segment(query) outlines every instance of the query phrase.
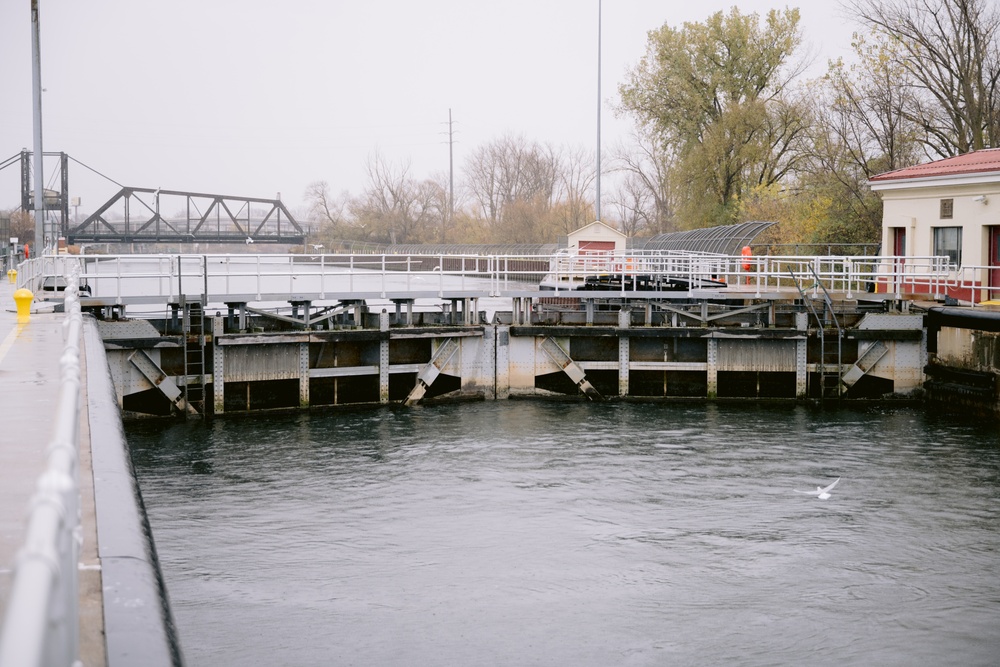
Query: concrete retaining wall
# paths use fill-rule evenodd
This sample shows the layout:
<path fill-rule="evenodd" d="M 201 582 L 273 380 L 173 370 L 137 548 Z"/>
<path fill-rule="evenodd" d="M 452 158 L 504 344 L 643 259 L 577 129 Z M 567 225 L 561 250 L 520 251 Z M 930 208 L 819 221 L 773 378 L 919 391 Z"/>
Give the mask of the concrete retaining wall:
<path fill-rule="evenodd" d="M 103 344 L 95 322 L 89 316 L 84 323 L 87 370 L 87 391 L 97 525 L 98 551 L 102 571 L 107 659 L 109 667 L 170 667 L 183 664 L 181 652 L 155 552 L 155 548 L 131 462 L 122 426 L 121 415 Z"/>

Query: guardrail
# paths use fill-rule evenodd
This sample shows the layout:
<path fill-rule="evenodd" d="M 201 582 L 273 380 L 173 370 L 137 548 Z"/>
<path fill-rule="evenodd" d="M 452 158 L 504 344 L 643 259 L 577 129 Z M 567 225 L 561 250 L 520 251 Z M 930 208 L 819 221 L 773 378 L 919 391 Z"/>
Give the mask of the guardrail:
<path fill-rule="evenodd" d="M 994 266 L 968 265 L 957 271 L 954 288 L 960 294 L 968 294 L 973 304 L 1000 299 L 1000 267 Z"/>
<path fill-rule="evenodd" d="M 60 362 L 61 380 L 53 434 L 49 443 L 47 468 L 38 480 L 36 492 L 32 499 L 24 546 L 18 554 L 0 638 L 0 667 L 33 667 L 37 665 L 77 665 L 79 638 L 77 567 L 80 544 L 79 474 L 78 465 L 81 380 L 80 362 L 82 315 L 77 293 L 77 277 L 70 275 L 65 290 L 65 306 L 67 317 L 64 323 L 65 346 Z"/>
<path fill-rule="evenodd" d="M 749 284 L 758 286 L 758 291 L 766 286 L 794 286 L 796 281 L 816 283 L 812 286 L 816 294 L 821 287 L 846 293 L 847 298 L 852 298 L 855 292 L 868 292 L 877 291 L 890 294 L 919 294 L 942 295 L 955 285 L 957 269 L 946 256 L 915 256 L 841 257 L 831 256 L 799 257 L 763 256 L 748 258 L 751 268 L 749 272 Z"/>
<path fill-rule="evenodd" d="M 315 299 L 339 298 L 356 293 L 357 298 L 405 298 L 409 293 L 422 298 L 467 292 L 469 296 L 543 296 L 586 289 L 585 277 L 605 276 L 604 296 L 615 293 L 606 285 L 619 285 L 619 294 L 632 296 L 637 277 L 685 279 L 692 289 L 736 288 L 756 294 L 813 282 L 832 291 L 846 292 L 849 299 L 857 292 L 944 294 L 963 282 L 957 268 L 943 256 L 737 256 L 671 251 L 639 251 L 616 255 L 558 253 L 552 256 L 504 255 L 310 255 L 247 254 L 72 256 L 47 256 L 22 263 L 17 282 L 35 292 L 58 289 L 60 277 L 72 266 L 79 272 L 83 292 L 110 302 L 174 302 L 182 295 L 220 302 L 233 295 L 250 302 L 300 296 Z"/>

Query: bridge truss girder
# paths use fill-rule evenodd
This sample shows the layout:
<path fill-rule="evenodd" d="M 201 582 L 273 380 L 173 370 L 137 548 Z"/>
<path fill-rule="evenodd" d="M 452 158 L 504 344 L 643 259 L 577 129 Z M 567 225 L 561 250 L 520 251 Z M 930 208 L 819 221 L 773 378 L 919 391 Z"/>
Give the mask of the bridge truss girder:
<path fill-rule="evenodd" d="M 68 243 L 129 243 L 136 242 L 157 243 L 261 243 L 300 244 L 305 242 L 305 233 L 280 200 L 134 187 L 123 187 L 118 193 L 80 224 L 66 227 L 64 234 Z M 173 212 L 166 218 L 163 213 L 165 203 Z"/>

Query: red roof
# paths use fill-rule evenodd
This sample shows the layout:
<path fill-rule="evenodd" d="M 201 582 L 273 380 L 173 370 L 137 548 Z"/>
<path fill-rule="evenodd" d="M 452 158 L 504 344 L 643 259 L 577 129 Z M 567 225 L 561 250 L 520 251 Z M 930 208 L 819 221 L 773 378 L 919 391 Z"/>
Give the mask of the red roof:
<path fill-rule="evenodd" d="M 972 152 L 961 155 L 901 169 L 877 175 L 871 178 L 871 182 L 876 182 L 920 178 L 948 176 L 966 174 L 1000 172 L 1000 148 L 991 148 Z"/>

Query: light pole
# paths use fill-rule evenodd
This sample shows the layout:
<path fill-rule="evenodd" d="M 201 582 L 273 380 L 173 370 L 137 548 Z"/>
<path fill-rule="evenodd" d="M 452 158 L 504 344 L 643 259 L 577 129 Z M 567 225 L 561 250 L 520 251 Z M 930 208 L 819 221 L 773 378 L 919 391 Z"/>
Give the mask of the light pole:
<path fill-rule="evenodd" d="M 40 251 L 45 250 L 44 223 L 45 205 L 43 189 L 43 182 L 44 176 L 43 167 L 41 87 L 40 41 L 39 0 L 31 0 L 32 42 L 32 80 L 33 104 L 34 196 L 34 208 L 35 230 L 34 248 L 35 256 L 41 256 Z"/>
<path fill-rule="evenodd" d="M 596 220 L 601 221 L 601 111 L 601 45 L 602 1 L 598 0 L 598 23 L 597 78 L 597 132 L 596 155 L 596 183 L 595 206 Z"/>

